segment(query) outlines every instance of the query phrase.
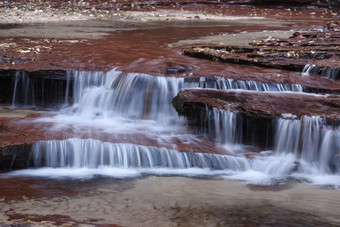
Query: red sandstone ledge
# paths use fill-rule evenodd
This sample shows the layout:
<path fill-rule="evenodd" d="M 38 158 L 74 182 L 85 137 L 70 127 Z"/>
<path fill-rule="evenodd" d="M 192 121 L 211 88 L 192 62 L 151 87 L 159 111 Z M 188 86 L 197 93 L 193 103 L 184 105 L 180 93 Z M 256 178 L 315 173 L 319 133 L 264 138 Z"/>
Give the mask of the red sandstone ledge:
<path fill-rule="evenodd" d="M 180 91 L 173 101 L 174 106 L 180 115 L 184 115 L 192 119 L 199 114 L 200 111 L 206 112 L 205 111 L 206 106 L 214 108 L 240 112 L 250 117 L 267 119 L 280 117 L 284 114 L 291 114 L 300 117 L 304 115 L 311 116 L 319 116 L 325 118 L 332 124 L 339 124 L 340 120 L 340 95 L 311 95 L 299 93 L 287 93 L 265 92 L 235 91 L 237 90 L 227 91 L 195 89 L 187 89 Z"/>

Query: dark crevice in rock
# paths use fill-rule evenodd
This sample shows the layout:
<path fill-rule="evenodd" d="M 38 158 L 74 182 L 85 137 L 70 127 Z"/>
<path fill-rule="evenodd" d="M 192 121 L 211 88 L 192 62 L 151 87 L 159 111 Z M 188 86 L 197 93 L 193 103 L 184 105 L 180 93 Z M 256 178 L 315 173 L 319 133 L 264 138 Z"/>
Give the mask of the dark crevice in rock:
<path fill-rule="evenodd" d="M 70 101 L 71 97 L 65 97 L 67 85 L 67 72 L 60 70 L 43 70 L 28 72 L 29 71 L 6 70 L 0 70 L 0 103 L 10 105 L 17 107 L 44 108 L 53 108 L 61 104 L 65 103 L 66 99 Z M 72 85 L 68 88 L 72 90 Z M 72 94 L 71 90 L 68 94 Z"/>
<path fill-rule="evenodd" d="M 30 144 L 21 144 L 23 145 L 18 145 L 4 146 L 0 147 L 0 170 L 9 170 L 24 169 L 33 166 L 33 159 L 31 151 L 32 149 L 32 145 Z"/>

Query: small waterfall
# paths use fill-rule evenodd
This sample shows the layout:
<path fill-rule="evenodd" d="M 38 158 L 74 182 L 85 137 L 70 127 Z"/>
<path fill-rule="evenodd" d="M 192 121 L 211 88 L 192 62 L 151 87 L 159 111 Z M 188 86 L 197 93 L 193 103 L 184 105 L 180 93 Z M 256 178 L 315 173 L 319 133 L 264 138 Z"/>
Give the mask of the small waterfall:
<path fill-rule="evenodd" d="M 14 108 L 18 107 L 23 108 L 56 108 L 62 104 L 70 98 L 67 93 L 65 98 L 65 89 L 67 86 L 70 87 L 70 84 L 66 84 L 65 75 L 62 71 L 51 71 L 54 72 L 50 75 L 50 71 L 36 71 L 32 72 L 20 71 L 16 71 L 12 82 L 13 90 L 11 98 L 11 107 Z M 66 91 L 71 90 L 69 87 Z"/>
<path fill-rule="evenodd" d="M 25 71 L 20 71 L 16 72 L 15 77 L 12 102 L 12 107 L 13 109 L 16 105 L 16 104 L 20 98 L 24 101 L 20 104 L 26 107 L 31 106 L 35 106 L 35 98 L 34 87 L 34 83 L 31 82 L 29 77 Z"/>
<path fill-rule="evenodd" d="M 321 68 L 313 64 L 306 64 L 302 72 L 302 75 L 308 76 L 314 74 L 320 74 L 324 77 L 330 79 L 334 81 L 340 78 L 340 67 L 331 68 L 325 67 Z"/>
<path fill-rule="evenodd" d="M 131 144 L 113 143 L 102 142 L 98 140 L 88 139 L 74 139 L 63 140 L 41 141 L 34 144 L 33 147 L 34 163 L 35 167 L 51 167 L 58 168 L 62 167 L 81 168 L 97 168 L 101 167 L 122 168 L 177 168 L 181 169 L 186 168 L 207 168 L 221 170 L 225 169 L 244 170 L 246 163 L 244 163 L 236 157 L 224 155 L 209 154 L 185 152 L 180 152 L 163 148 Z"/>
<path fill-rule="evenodd" d="M 271 83 L 264 83 L 256 81 L 243 81 L 231 79 L 221 78 L 223 77 L 217 77 L 216 80 L 211 80 L 209 81 L 204 78 L 201 78 L 200 82 L 199 87 L 206 88 L 212 88 L 222 90 L 239 89 L 257 91 L 269 91 L 282 92 L 286 91 L 299 92 L 303 92 L 303 88 L 304 89 L 301 85 L 297 84 L 293 84 Z"/>
<path fill-rule="evenodd" d="M 72 76 L 68 77 L 68 81 L 73 80 L 73 106 L 68 113 L 89 117 L 103 116 L 107 117 L 111 117 L 119 114 L 129 118 L 138 119 L 144 119 L 163 120 L 171 115 L 176 116 L 171 102 L 181 88 L 209 88 L 226 90 L 231 89 L 241 89 L 261 91 L 302 91 L 303 89 L 301 85 L 263 83 L 252 81 L 238 81 L 231 79 L 220 78 L 208 79 L 202 77 L 198 82 L 190 81 L 185 78 L 167 77 L 153 76 L 145 74 L 131 73 L 124 73 L 114 69 L 109 72 L 73 72 Z M 65 96 L 68 97 L 69 89 L 67 89 Z"/>
<path fill-rule="evenodd" d="M 203 118 L 202 127 L 205 133 L 207 133 L 209 138 L 214 140 L 218 143 L 224 145 L 236 145 L 238 146 L 242 144 L 246 145 L 255 146 L 265 150 L 272 149 L 273 145 L 273 135 L 275 132 L 275 127 L 272 123 L 271 119 L 258 118 L 250 117 L 245 114 L 234 111 L 231 111 L 220 109 L 206 107 L 206 116 Z"/>
<path fill-rule="evenodd" d="M 170 114 L 175 115 L 171 103 L 172 98 L 177 94 L 182 87 L 191 87 L 192 84 L 184 82 L 184 78 L 166 77 L 157 77 L 144 74 L 130 73 L 125 73 L 114 70 L 107 73 L 101 72 L 75 72 L 73 75 L 74 80 L 73 85 L 73 90 L 74 104 L 71 113 L 75 113 L 79 115 L 88 117 L 102 115 L 110 117 L 116 114 L 121 114 L 125 117 L 137 119 L 159 119 Z"/>
<path fill-rule="evenodd" d="M 307 76 L 308 76 L 312 74 L 318 74 L 318 70 L 319 70 L 317 66 L 313 64 L 309 64 L 305 65 L 302 71 L 302 75 Z"/>
<path fill-rule="evenodd" d="M 242 121 L 238 121 L 238 113 L 225 110 L 221 110 L 213 108 L 211 110 L 207 107 L 206 113 L 207 111 L 208 124 L 209 130 L 208 128 L 209 137 L 215 139 L 217 143 L 224 144 L 234 144 L 240 142 L 241 137 L 242 133 Z"/>
<path fill-rule="evenodd" d="M 114 70 L 108 72 L 73 71 L 61 72 L 57 71 L 35 72 L 31 72 L 19 71 L 15 73 L 13 84 L 12 100 L 11 105 L 13 108 L 18 106 L 27 108 L 32 107 L 55 107 L 64 104 L 75 104 L 78 106 L 72 110 L 79 114 L 83 114 L 87 111 L 80 109 L 86 106 L 90 108 L 91 102 L 98 102 L 94 107 L 98 110 L 91 113 L 95 115 L 102 111 L 108 111 L 123 112 L 129 110 L 131 116 L 131 107 L 136 105 L 143 110 L 138 110 L 138 114 L 134 113 L 133 117 L 140 118 L 140 116 L 153 119 L 158 117 L 153 114 L 159 108 L 169 111 L 166 103 L 175 96 L 174 94 L 183 88 L 204 88 L 224 90 L 233 89 L 239 89 L 259 91 L 285 91 L 302 92 L 305 88 L 297 84 L 265 83 L 254 81 L 242 81 L 220 77 L 212 77 L 208 78 L 202 77 L 200 79 L 192 78 L 158 77 L 145 74 L 129 73 L 125 73 Z M 110 109 L 107 105 L 110 101 L 114 101 Z M 128 87 L 134 90 L 127 91 Z"/>
<path fill-rule="evenodd" d="M 310 117 L 308 116 L 304 116 L 299 119 L 278 119 L 275 143 L 275 153 L 279 154 L 286 153 L 293 153 L 304 165 L 301 165 L 301 170 L 312 167 L 322 173 L 340 173 L 340 127 L 333 128 L 325 124 L 325 119 L 315 116 Z"/>

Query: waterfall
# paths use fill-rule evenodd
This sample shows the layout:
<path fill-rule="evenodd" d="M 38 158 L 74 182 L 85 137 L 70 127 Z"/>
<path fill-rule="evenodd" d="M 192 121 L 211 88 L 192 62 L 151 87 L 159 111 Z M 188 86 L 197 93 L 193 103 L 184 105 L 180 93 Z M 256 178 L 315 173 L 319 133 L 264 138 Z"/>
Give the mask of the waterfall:
<path fill-rule="evenodd" d="M 308 168 L 312 167 L 322 173 L 340 173 L 340 127 L 336 127 L 334 128 L 325 124 L 325 119 L 317 116 L 304 116 L 299 119 L 286 119 L 282 118 L 278 119 L 275 143 L 275 153 L 279 154 L 282 153 L 293 153 L 302 164 L 300 169 L 303 172 Z"/>
<path fill-rule="evenodd" d="M 331 68 L 325 67 L 321 68 L 313 64 L 306 64 L 302 72 L 302 75 L 308 76 L 314 74 L 320 74 L 324 77 L 330 79 L 334 81 L 338 79 L 340 76 L 340 67 Z"/>
<path fill-rule="evenodd" d="M 100 172 L 101 168 L 132 170 L 145 170 L 157 172 L 162 168 L 176 170 L 200 169 L 218 174 L 222 171 L 225 177 L 245 180 L 255 183 L 261 183 L 261 178 L 270 183 L 287 179 L 289 177 L 295 177 L 299 179 L 316 174 L 340 174 L 340 146 L 340 128 L 327 126 L 324 118 L 304 116 L 300 118 L 289 114 L 285 114 L 274 122 L 252 120 L 237 112 L 207 108 L 206 128 L 211 138 L 227 149 L 232 149 L 233 155 L 208 154 L 204 153 L 182 152 L 165 148 L 139 145 L 141 141 L 133 140 L 133 143 L 110 143 L 92 139 L 77 139 L 42 141 L 36 142 L 33 146 L 34 165 L 38 173 L 43 166 L 58 169 L 94 169 Z M 302 91 L 303 87 L 297 85 L 264 83 L 252 81 L 240 81 L 222 78 L 194 78 L 158 77 L 146 74 L 128 73 L 113 70 L 109 72 L 68 72 L 62 86 L 66 90 L 58 100 L 63 103 L 67 103 L 56 116 L 42 118 L 38 120 L 48 120 L 55 123 L 60 122 L 62 126 L 68 123 L 76 126 L 72 129 L 77 130 L 77 124 L 84 119 L 91 127 L 79 127 L 79 130 L 92 130 L 93 125 L 103 127 L 108 135 L 115 132 L 129 135 L 135 133 L 145 134 L 158 141 L 158 144 L 170 143 L 173 134 L 180 136 L 176 127 L 170 128 L 178 122 L 177 116 L 170 102 L 182 88 L 239 89 L 262 91 Z M 31 90 L 29 78 L 24 79 L 26 75 L 18 73 L 14 84 L 13 101 L 14 106 L 24 83 L 26 92 Z M 248 152 L 242 144 L 248 144 L 262 147 L 255 141 L 266 140 L 269 134 L 275 137 L 273 145 L 267 146 L 274 149 L 255 153 L 251 148 Z M 124 118 L 124 121 L 115 121 L 117 117 Z M 163 130 L 153 129 L 155 125 Z M 271 129 L 260 126 L 270 125 Z M 187 131 L 180 131 L 184 135 Z M 304 175 L 299 178 L 297 174 Z"/>
<path fill-rule="evenodd" d="M 35 100 L 34 85 L 35 84 L 31 83 L 30 78 L 25 71 L 17 71 L 15 75 L 14 87 L 13 89 L 12 104 L 12 108 L 14 108 L 19 99 L 23 97 L 23 102 L 20 104 L 26 107 L 31 106 L 35 106 Z"/>
<path fill-rule="evenodd" d="M 302 91 L 303 89 L 301 85 L 263 83 L 252 81 L 239 81 L 231 79 L 220 78 L 208 79 L 201 77 L 199 81 L 187 80 L 187 78 L 165 77 L 134 73 L 124 73 L 114 69 L 109 72 L 73 72 L 71 76 L 67 80 L 73 80 L 73 107 L 69 111 L 70 114 L 76 114 L 85 117 L 93 117 L 100 116 L 111 117 L 119 114 L 129 118 L 138 119 L 144 119 L 163 120 L 167 117 L 176 115 L 171 103 L 172 100 L 182 88 L 209 88 L 225 90 L 232 89 L 241 89 L 261 91 Z M 68 97 L 69 89 L 67 89 L 65 96 Z"/>
<path fill-rule="evenodd" d="M 177 168 L 181 169 L 186 168 L 207 168 L 220 170 L 229 169 L 241 170 L 245 169 L 245 164 L 236 157 L 225 155 L 209 154 L 185 152 L 180 152 L 163 148 L 131 144 L 102 142 L 98 140 L 88 139 L 82 139 L 72 138 L 74 139 L 45 141 L 36 142 L 33 146 L 34 163 L 35 167 L 51 167 L 58 168 L 62 167 L 81 168 L 98 168 L 102 167 L 121 168 Z"/>
<path fill-rule="evenodd" d="M 279 182 L 283 179 L 292 174 L 296 166 L 295 159 L 290 155 L 272 156 L 264 152 L 259 154 L 257 158 L 248 158 L 242 155 L 225 155 L 187 152 L 180 152 L 164 148 L 122 143 L 110 143 L 97 140 L 72 138 L 67 140 L 56 140 L 36 142 L 32 147 L 34 160 L 34 165 L 37 169 L 19 171 L 13 175 L 19 174 L 41 176 L 47 176 L 54 177 L 60 175 L 65 176 L 65 172 L 76 177 L 80 172 L 84 172 L 88 174 L 94 173 L 98 175 L 120 177 L 119 173 L 124 173 L 128 170 L 138 171 L 141 173 L 161 175 L 166 174 L 197 176 L 208 175 L 239 179 L 250 180 L 258 184 L 271 184 L 276 181 Z M 53 170 L 45 168 L 53 168 Z"/>
<path fill-rule="evenodd" d="M 225 110 L 221 110 L 214 108 L 211 109 L 207 108 L 206 113 L 207 111 L 208 129 L 209 137 L 215 139 L 215 141 L 221 144 L 234 144 L 240 142 L 241 137 L 242 133 L 242 121 L 238 121 L 238 114 L 239 113 Z"/>
<path fill-rule="evenodd" d="M 136 118 L 140 117 L 154 119 L 159 117 L 159 114 L 154 113 L 158 110 L 171 111 L 173 110 L 167 106 L 170 101 L 181 88 L 204 88 L 224 90 L 234 89 L 238 89 L 260 91 L 273 91 L 278 92 L 285 91 L 302 92 L 305 88 L 297 84 L 273 83 L 264 83 L 256 81 L 243 81 L 218 77 L 184 78 L 153 76 L 147 74 L 125 73 L 113 69 L 109 72 L 73 71 L 66 71 L 65 74 L 58 72 L 52 78 L 40 72 L 38 78 L 34 72 L 17 71 L 14 77 L 11 108 L 20 106 L 25 108 L 34 107 L 50 107 L 54 108 L 66 104 L 76 104 L 72 111 L 84 115 L 86 112 L 90 115 L 96 115 L 100 112 L 108 113 L 113 111 L 118 112 L 122 112 L 129 111 L 129 115 Z M 90 112 L 87 108 L 91 108 L 91 105 L 98 110 Z M 134 112 L 139 107 L 138 113 Z M 113 102 L 111 106 L 108 106 L 110 102 Z M 131 109 L 133 105 L 136 109 Z"/>
<path fill-rule="evenodd" d="M 151 76 L 146 74 L 128 73 L 113 70 L 107 73 L 101 72 L 75 72 L 73 75 L 73 93 L 74 103 L 70 113 L 90 117 L 102 115 L 106 117 L 110 117 L 119 114 L 132 119 L 162 119 L 163 116 L 175 115 L 171 103 L 172 99 L 179 91 L 183 87 L 190 87 L 191 85 L 184 82 L 184 78 L 166 77 L 159 77 Z"/>
<path fill-rule="evenodd" d="M 221 77 L 217 77 L 216 80 L 211 80 L 209 81 L 204 78 L 201 78 L 200 82 L 199 87 L 206 88 L 212 88 L 222 90 L 239 89 L 257 91 L 270 91 L 281 92 L 288 91 L 299 92 L 303 92 L 304 87 L 298 84 L 276 83 L 266 83 L 255 81 L 241 81 L 239 80 L 229 79 Z"/>

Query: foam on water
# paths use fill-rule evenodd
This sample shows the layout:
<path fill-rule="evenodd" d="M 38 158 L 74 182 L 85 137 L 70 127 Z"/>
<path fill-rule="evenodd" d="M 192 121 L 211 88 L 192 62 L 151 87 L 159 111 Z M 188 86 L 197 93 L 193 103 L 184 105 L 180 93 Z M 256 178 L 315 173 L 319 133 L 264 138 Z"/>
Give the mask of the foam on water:
<path fill-rule="evenodd" d="M 39 177 L 57 179 L 61 178 L 84 179 L 89 179 L 98 176 L 111 177 L 120 179 L 125 178 L 135 178 L 141 176 L 141 172 L 135 169 L 112 168 L 108 167 L 103 167 L 95 169 L 93 168 L 59 168 L 43 167 L 45 168 L 33 169 L 29 169 L 13 171 L 2 176 L 10 177 L 14 176 L 35 177 Z"/>

